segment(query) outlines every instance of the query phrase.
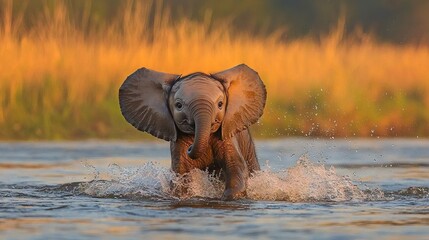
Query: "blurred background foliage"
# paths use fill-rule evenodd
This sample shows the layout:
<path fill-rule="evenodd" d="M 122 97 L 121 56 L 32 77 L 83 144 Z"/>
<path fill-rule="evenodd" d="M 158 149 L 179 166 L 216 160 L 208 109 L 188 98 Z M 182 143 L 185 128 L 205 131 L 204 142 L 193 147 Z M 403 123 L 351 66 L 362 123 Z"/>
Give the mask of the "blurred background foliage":
<path fill-rule="evenodd" d="M 252 128 L 256 137 L 307 136 L 320 137 L 429 137 L 429 40 L 429 1 L 378 0 L 344 1 L 337 0 L 325 1 L 254 0 L 232 1 L 225 0 L 139 1 L 104 0 L 7 0 L 0 3 L 0 139 L 29 140 L 40 139 L 139 138 L 146 137 L 126 123 L 120 114 L 117 96 L 118 88 L 127 75 L 143 66 L 160 71 L 185 74 L 196 71 L 216 72 L 244 62 L 259 72 L 267 87 L 268 99 L 264 117 Z"/>
<path fill-rule="evenodd" d="M 429 44 L 429 19 L 427 15 L 429 8 L 429 2 L 425 0 L 416 0 L 412 1 L 404 0 L 361 0 L 357 1 L 349 0 L 331 0 L 325 1 L 303 0 L 243 0 L 239 1 L 219 0 L 163 0 L 161 8 L 168 8 L 170 17 L 175 21 L 184 18 L 199 22 L 209 21 L 214 22 L 227 20 L 236 31 L 250 32 L 254 34 L 266 35 L 281 30 L 285 39 L 293 39 L 311 36 L 316 39 L 327 34 L 341 17 L 345 18 L 345 26 L 346 33 L 352 33 L 358 31 L 362 33 L 369 34 L 379 40 L 399 44 L 409 43 L 418 44 Z M 70 18 L 85 30 L 101 28 L 112 23 L 117 17 L 121 15 L 125 5 L 130 1 L 112 0 L 20 0 L 13 3 L 14 13 L 23 13 L 23 23 L 26 27 L 30 27 L 35 23 L 34 19 L 39 13 L 47 10 L 54 11 L 59 2 L 66 7 Z M 133 1 L 132 5 L 139 3 L 145 4 L 153 1 Z M 155 14 L 155 9 L 152 10 L 151 14 Z"/>

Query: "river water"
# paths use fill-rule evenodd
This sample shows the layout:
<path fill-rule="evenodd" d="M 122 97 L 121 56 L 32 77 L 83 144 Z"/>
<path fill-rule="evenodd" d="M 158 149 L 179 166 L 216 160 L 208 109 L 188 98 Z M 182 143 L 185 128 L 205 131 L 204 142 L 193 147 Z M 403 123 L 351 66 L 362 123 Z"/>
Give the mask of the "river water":
<path fill-rule="evenodd" d="M 218 177 L 204 171 L 194 171 L 186 176 L 178 177 L 170 171 L 170 157 L 168 143 L 160 142 L 92 141 L 72 142 L 0 142 L 0 239 L 137 239 L 293 239 L 429 239 L 429 140 L 413 139 L 361 139 L 321 140 L 303 139 L 260 140 L 256 142 L 259 159 L 263 170 L 249 179 L 246 199 L 226 202 L 219 199 L 224 187 Z M 187 191 L 180 194 L 171 187 L 172 182 L 176 186 L 186 186 Z"/>

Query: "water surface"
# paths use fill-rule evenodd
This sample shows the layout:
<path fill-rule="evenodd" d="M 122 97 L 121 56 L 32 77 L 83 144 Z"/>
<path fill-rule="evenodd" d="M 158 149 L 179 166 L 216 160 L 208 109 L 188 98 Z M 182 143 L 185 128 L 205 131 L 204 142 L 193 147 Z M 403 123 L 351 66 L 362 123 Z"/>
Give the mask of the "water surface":
<path fill-rule="evenodd" d="M 250 179 L 246 199 L 227 202 L 219 200 L 223 190 L 223 182 L 209 173 L 202 171 L 194 171 L 186 176 L 178 177 L 169 170 L 170 158 L 168 142 L 117 142 L 105 141 L 0 143 L 0 239 L 75 239 L 112 238 L 177 239 L 239 239 L 243 238 L 262 239 L 307 238 L 326 239 L 429 239 L 429 140 L 410 139 L 368 140 L 353 139 L 346 140 L 283 139 L 283 140 L 256 141 L 259 160 L 263 169 Z M 178 194 L 170 183 L 176 186 L 186 185 L 187 192 Z"/>

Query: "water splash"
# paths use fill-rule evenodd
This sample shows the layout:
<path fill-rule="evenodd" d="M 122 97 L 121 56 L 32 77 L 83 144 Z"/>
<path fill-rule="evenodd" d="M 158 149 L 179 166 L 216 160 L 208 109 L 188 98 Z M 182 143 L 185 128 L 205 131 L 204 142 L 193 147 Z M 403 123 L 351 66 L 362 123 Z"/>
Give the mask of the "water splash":
<path fill-rule="evenodd" d="M 175 178 L 175 174 L 171 170 L 159 166 L 155 163 L 149 162 L 137 168 L 123 168 L 116 164 L 109 165 L 109 172 L 106 174 L 112 179 L 108 180 L 101 180 L 95 179 L 92 181 L 86 183 L 82 183 L 80 187 L 81 192 L 94 197 L 105 197 L 148 198 L 170 198 L 170 183 Z"/>
<path fill-rule="evenodd" d="M 295 166 L 281 171 L 275 172 L 269 168 L 255 173 L 248 180 L 247 199 L 260 200 L 303 202 L 350 201 L 377 200 L 384 198 L 383 192 L 379 190 L 362 190 L 347 177 L 338 175 L 333 167 L 327 168 L 322 164 L 311 162 L 307 157 L 303 156 L 297 162 Z M 80 184 L 80 191 L 85 194 L 96 197 L 144 198 L 170 199 L 208 198 L 220 199 L 225 185 L 218 175 L 196 169 L 182 176 L 178 176 L 168 168 L 162 167 L 155 163 L 151 162 L 136 168 L 124 168 L 114 164 L 110 166 L 107 175 L 111 178 L 107 180 L 95 180 Z"/>
<path fill-rule="evenodd" d="M 367 193 L 364 192 L 347 177 L 338 175 L 333 167 L 327 169 L 323 164 L 313 163 L 304 155 L 297 161 L 296 165 L 288 169 L 278 172 L 272 172 L 270 169 L 258 172 L 249 180 L 249 184 L 247 194 L 251 199 L 266 200 L 279 200 L 295 202 L 301 202 L 338 201 L 365 200 L 374 195 L 374 191 Z"/>

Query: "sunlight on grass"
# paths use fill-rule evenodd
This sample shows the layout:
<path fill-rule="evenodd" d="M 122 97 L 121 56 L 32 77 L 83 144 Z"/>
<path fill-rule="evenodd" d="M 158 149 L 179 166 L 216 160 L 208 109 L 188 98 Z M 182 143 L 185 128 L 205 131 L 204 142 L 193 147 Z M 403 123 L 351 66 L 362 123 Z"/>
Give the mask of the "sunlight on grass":
<path fill-rule="evenodd" d="M 134 138 L 142 136 L 123 120 L 119 108 L 117 97 L 119 86 L 126 77 L 138 68 L 143 66 L 159 71 L 184 74 L 196 71 L 215 72 L 243 63 L 257 70 L 267 86 L 268 96 L 267 108 L 259 124 L 254 127 L 256 137 L 274 137 L 287 135 L 332 137 L 337 136 L 429 136 L 429 70 L 429 48 L 425 46 L 393 45 L 377 42 L 361 33 L 344 39 L 342 20 L 329 35 L 318 40 L 307 38 L 291 41 L 282 41 L 277 34 L 261 37 L 234 32 L 226 23 L 214 23 L 209 21 L 198 23 L 185 20 L 174 22 L 170 20 L 168 11 L 155 4 L 157 9 L 154 19 L 149 18 L 152 5 L 125 5 L 122 16 L 114 20 L 112 24 L 101 29 L 82 26 L 69 20 L 66 8 L 60 4 L 53 10 L 34 17 L 35 24 L 29 29 L 22 27 L 19 14 L 12 15 L 11 2 L 5 2 L 0 29 L 0 139 L 66 139 L 99 137 L 118 138 Z"/>

